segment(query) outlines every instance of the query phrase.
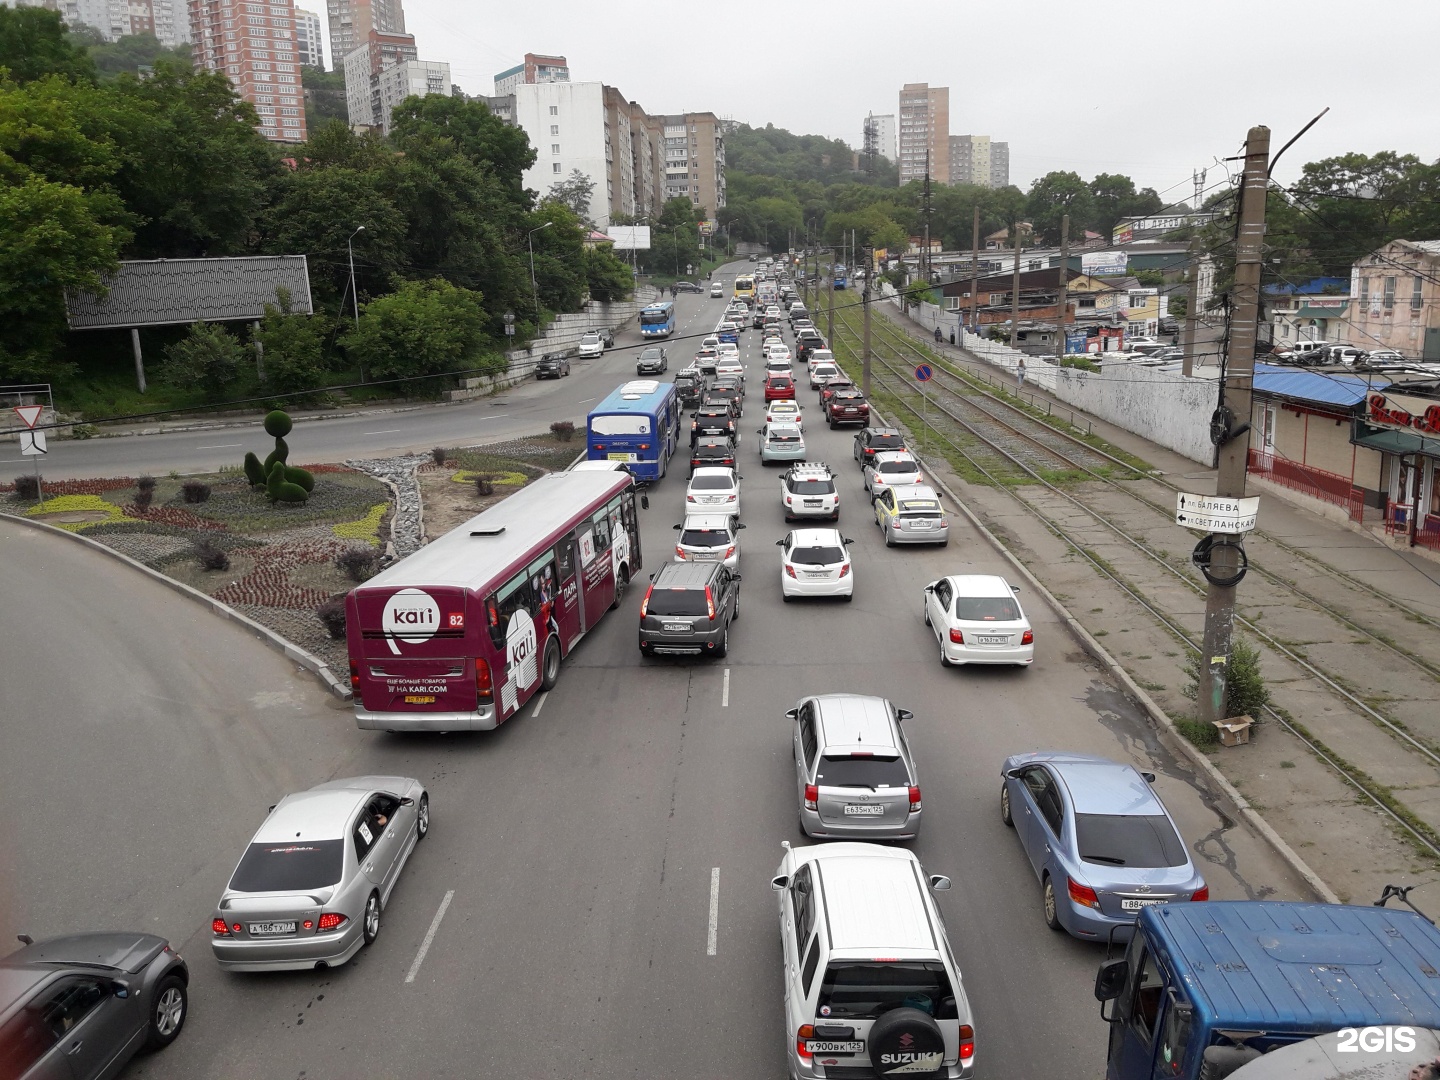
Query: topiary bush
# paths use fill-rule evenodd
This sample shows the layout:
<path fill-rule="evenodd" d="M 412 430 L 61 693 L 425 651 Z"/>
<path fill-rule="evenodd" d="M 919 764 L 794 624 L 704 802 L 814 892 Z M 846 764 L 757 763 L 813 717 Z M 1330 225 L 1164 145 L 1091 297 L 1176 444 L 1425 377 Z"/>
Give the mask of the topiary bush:
<path fill-rule="evenodd" d="M 249 483 L 254 490 L 265 487 L 267 483 L 267 474 L 257 455 L 252 452 L 247 452 L 244 457 L 243 470 Z"/>
<path fill-rule="evenodd" d="M 198 504 L 207 502 L 210 498 L 212 491 L 211 485 L 197 480 L 187 480 L 182 486 L 182 497 L 184 502 L 188 504 Z"/>
<path fill-rule="evenodd" d="M 555 421 L 550 426 L 550 430 L 553 436 L 560 442 L 569 442 L 573 437 L 575 433 L 575 423 L 568 421 Z"/>
<path fill-rule="evenodd" d="M 15 478 L 14 484 L 16 497 L 23 500 L 37 500 L 39 496 L 41 478 L 33 474 L 25 474 Z"/>
<path fill-rule="evenodd" d="M 380 553 L 374 548 L 367 546 L 350 548 L 340 553 L 335 559 L 335 565 L 351 580 L 357 583 L 367 580 L 378 571 Z"/>
<path fill-rule="evenodd" d="M 209 540 L 203 540 L 195 544 L 195 554 L 201 565 L 206 571 L 224 571 L 230 569 L 231 564 L 227 553 Z"/>
<path fill-rule="evenodd" d="M 436 446 L 431 450 L 432 457 L 436 465 L 443 467 L 448 459 L 450 452 L 449 448 Z"/>
<path fill-rule="evenodd" d="M 346 622 L 345 599 L 343 594 L 326 601 L 317 607 L 315 613 L 333 640 L 343 640 L 346 635 Z"/>
<path fill-rule="evenodd" d="M 132 500 L 132 504 L 138 509 L 143 510 L 147 509 L 151 506 L 154 494 L 153 487 L 149 488 L 139 487 Z"/>
<path fill-rule="evenodd" d="M 309 493 L 304 487 L 289 481 L 286 466 L 280 461 L 276 461 L 271 470 L 267 483 L 267 494 L 272 502 L 298 504 L 302 505 L 308 501 Z"/>
<path fill-rule="evenodd" d="M 474 477 L 473 480 L 476 490 L 477 495 L 481 497 L 487 497 L 493 495 L 495 490 L 495 476 L 488 474 L 481 474 Z"/>

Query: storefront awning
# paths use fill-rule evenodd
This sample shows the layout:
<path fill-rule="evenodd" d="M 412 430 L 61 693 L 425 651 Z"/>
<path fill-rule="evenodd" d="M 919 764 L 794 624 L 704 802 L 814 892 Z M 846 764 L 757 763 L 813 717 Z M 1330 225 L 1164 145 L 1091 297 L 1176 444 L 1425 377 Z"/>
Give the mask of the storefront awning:
<path fill-rule="evenodd" d="M 1377 427 L 1357 418 L 1353 424 L 1351 441 L 1356 445 L 1395 455 L 1423 455 L 1440 458 L 1440 440 L 1410 432 L 1389 428 Z"/>

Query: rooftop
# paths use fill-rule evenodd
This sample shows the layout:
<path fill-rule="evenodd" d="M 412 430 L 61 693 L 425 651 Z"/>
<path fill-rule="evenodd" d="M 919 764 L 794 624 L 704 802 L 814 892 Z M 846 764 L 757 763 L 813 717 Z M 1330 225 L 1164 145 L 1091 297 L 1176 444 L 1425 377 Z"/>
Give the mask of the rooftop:
<path fill-rule="evenodd" d="M 1255 391 L 1276 395 L 1299 401 L 1307 401 L 1349 408 L 1363 402 L 1370 391 L 1385 388 L 1391 381 L 1378 375 L 1366 378 L 1349 373 L 1317 371 L 1270 364 L 1257 363 L 1252 386 Z"/>
<path fill-rule="evenodd" d="M 823 885 L 832 952 L 869 953 L 880 951 L 889 956 L 902 950 L 935 951 L 935 937 L 921 892 L 922 886 L 915 861 L 862 855 L 831 856 L 814 860 Z"/>

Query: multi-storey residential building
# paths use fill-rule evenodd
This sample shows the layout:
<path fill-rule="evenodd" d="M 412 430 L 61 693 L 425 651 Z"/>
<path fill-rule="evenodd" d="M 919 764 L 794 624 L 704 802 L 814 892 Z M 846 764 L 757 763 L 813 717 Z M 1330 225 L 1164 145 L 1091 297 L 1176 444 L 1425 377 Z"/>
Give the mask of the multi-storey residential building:
<path fill-rule="evenodd" d="M 254 104 L 260 119 L 259 131 L 268 139 L 283 142 L 303 142 L 307 138 L 303 99 L 303 85 L 295 49 L 294 0 L 268 0 L 264 4 L 241 0 L 188 0 L 193 63 L 198 67 L 225 73 L 241 98 Z"/>
<path fill-rule="evenodd" d="M 1348 343 L 1365 350 L 1391 349 L 1410 359 L 1440 360 L 1440 240 L 1418 241 L 1396 240 L 1357 260 L 1351 268 L 1351 315 L 1346 328 Z"/>
<path fill-rule="evenodd" d="M 992 141 L 990 145 L 990 176 L 989 185 L 993 188 L 1002 188 L 1009 185 L 1009 167 L 1010 159 L 1008 142 L 996 142 Z"/>
<path fill-rule="evenodd" d="M 84 25 L 98 32 L 106 41 L 114 41 L 124 36 L 143 34 L 153 35 L 165 46 L 172 47 L 189 41 L 188 16 L 184 0 L 0 0 L 0 4 L 18 7 L 37 7 L 58 12 L 68 26 Z"/>
<path fill-rule="evenodd" d="M 602 231 L 609 224 L 611 183 L 610 160 L 616 149 L 615 135 L 607 130 L 604 86 L 598 82 L 571 82 L 521 83 L 514 85 L 515 124 L 525 130 L 537 152 L 536 162 L 524 173 L 524 184 L 544 196 L 555 183 L 567 180 L 576 169 L 596 185 L 590 205 L 590 215 Z"/>
<path fill-rule="evenodd" d="M 295 8 L 297 55 L 301 64 L 322 70 L 325 69 L 320 19 L 317 13 L 306 10 Z"/>
<path fill-rule="evenodd" d="M 343 58 L 348 116 L 351 124 L 387 128 L 389 116 L 381 116 L 378 76 L 386 69 L 419 58 L 413 35 L 370 30 L 363 44 L 350 50 Z"/>
<path fill-rule="evenodd" d="M 561 56 L 549 56 L 527 53 L 521 63 L 494 76 L 494 97 L 510 95 L 516 86 L 523 83 L 531 84 L 570 81 L 570 73 L 566 58 Z"/>
<path fill-rule="evenodd" d="M 948 87 L 930 87 L 927 83 L 905 84 L 899 95 L 898 126 L 897 130 L 899 181 L 902 185 L 910 181 L 924 178 L 928 172 L 932 179 L 942 183 L 950 181 L 950 165 Z"/>
<path fill-rule="evenodd" d="M 330 29 L 332 59 L 338 69 L 349 53 L 367 42 L 372 30 L 385 34 L 406 34 L 402 0 L 328 0 L 327 10 Z"/>
<path fill-rule="evenodd" d="M 950 164 L 948 184 L 973 184 L 990 187 L 992 145 L 990 137 L 985 135 L 949 136 Z"/>
<path fill-rule="evenodd" d="M 722 125 L 714 113 L 704 112 L 664 117 L 664 199 L 686 198 L 711 214 L 726 205 L 725 152 Z"/>
<path fill-rule="evenodd" d="M 893 161 L 897 160 L 897 127 L 895 114 L 880 115 L 869 113 L 862 125 L 862 150 L 866 153 L 873 151 L 881 157 Z"/>
<path fill-rule="evenodd" d="M 390 134 L 393 110 L 408 97 L 434 94 L 450 96 L 453 88 L 450 79 L 450 68 L 448 63 L 410 59 L 385 68 L 372 79 L 372 107 L 376 122 L 383 133 Z"/>

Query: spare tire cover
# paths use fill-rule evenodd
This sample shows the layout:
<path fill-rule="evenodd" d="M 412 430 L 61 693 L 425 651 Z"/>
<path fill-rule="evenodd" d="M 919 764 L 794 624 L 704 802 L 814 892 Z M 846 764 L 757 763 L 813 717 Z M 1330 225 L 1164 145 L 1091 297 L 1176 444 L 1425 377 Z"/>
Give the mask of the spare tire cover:
<path fill-rule="evenodd" d="M 867 1041 L 869 1057 L 876 1073 L 881 1076 L 914 1076 L 927 1077 L 940 1075 L 945 1052 L 944 1038 L 939 1026 L 929 1014 L 915 1008 L 898 1008 L 885 1013 L 875 1021 L 870 1030 Z"/>

